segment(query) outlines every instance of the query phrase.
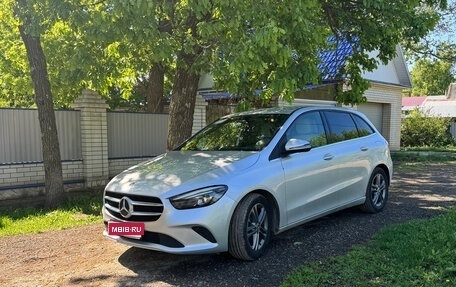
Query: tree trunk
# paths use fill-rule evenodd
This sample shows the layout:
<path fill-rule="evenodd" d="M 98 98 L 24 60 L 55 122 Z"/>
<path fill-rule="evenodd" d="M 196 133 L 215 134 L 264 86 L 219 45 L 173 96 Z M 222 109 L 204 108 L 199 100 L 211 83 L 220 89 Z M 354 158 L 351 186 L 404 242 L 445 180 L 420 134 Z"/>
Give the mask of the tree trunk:
<path fill-rule="evenodd" d="M 49 208 L 53 208 L 63 201 L 63 180 L 61 160 L 58 138 L 50 84 L 47 70 L 46 61 L 39 36 L 32 36 L 28 34 L 23 26 L 19 26 L 19 30 L 26 49 L 27 55 L 29 61 L 31 77 L 32 78 L 35 95 L 35 101 L 38 111 L 38 116 L 41 133 L 43 159 L 45 174 L 45 189 L 46 197 L 45 206 Z"/>
<path fill-rule="evenodd" d="M 176 69 L 175 79 L 172 90 L 170 106 L 169 131 L 167 145 L 168 150 L 172 150 L 191 136 L 193 123 L 193 117 L 195 106 L 197 89 L 200 75 L 188 68 L 179 66 Z M 197 57 L 192 55 L 191 57 L 195 58 Z M 192 59 L 186 63 L 192 62 Z"/>
<path fill-rule="evenodd" d="M 155 62 L 149 72 L 149 81 L 146 90 L 146 100 L 147 98 L 146 111 L 149 112 L 162 113 L 164 109 L 164 102 L 163 98 L 164 92 L 164 81 L 165 69 L 163 65 Z"/>

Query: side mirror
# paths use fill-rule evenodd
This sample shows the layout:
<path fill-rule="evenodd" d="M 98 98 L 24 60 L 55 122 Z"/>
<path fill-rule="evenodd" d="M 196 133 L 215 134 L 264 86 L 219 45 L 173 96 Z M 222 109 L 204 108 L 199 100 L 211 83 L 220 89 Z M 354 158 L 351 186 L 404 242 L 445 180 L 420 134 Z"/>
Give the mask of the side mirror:
<path fill-rule="evenodd" d="M 310 150 L 311 150 L 312 147 L 309 141 L 306 140 L 296 139 L 293 138 L 289 140 L 288 141 L 285 145 L 285 154 L 288 154 L 300 152 L 306 152 Z"/>

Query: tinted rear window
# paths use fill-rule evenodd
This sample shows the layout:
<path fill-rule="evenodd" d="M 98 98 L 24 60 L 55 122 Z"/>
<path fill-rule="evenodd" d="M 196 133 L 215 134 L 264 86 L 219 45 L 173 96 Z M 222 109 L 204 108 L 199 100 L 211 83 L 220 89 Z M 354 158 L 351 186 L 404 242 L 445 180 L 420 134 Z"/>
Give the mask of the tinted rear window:
<path fill-rule="evenodd" d="M 358 136 L 358 130 L 352 118 L 349 113 L 332 111 L 325 111 L 324 113 L 329 129 L 328 142 L 333 143 L 350 139 L 357 138 Z"/>
<path fill-rule="evenodd" d="M 356 115 L 353 115 L 358 131 L 360 137 L 366 136 L 374 133 L 374 131 L 370 125 L 363 119 L 360 117 Z"/>

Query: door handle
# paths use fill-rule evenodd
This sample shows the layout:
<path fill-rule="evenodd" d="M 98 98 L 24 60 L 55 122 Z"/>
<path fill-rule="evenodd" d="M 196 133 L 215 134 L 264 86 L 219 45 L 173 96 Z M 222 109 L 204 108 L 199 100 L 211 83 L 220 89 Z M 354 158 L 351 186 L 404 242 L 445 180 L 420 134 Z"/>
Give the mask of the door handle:
<path fill-rule="evenodd" d="M 335 157 L 331 154 L 329 153 L 327 154 L 325 154 L 323 158 L 325 160 L 331 160 Z"/>
<path fill-rule="evenodd" d="M 359 150 L 363 151 L 367 151 L 369 148 L 365 146 L 363 146 L 359 148 L 361 149 Z"/>

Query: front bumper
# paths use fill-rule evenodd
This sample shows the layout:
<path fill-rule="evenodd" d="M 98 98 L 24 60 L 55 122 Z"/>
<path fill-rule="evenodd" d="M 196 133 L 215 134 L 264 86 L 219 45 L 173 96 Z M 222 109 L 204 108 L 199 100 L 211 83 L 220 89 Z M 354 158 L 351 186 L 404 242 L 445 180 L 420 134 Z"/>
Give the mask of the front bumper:
<path fill-rule="evenodd" d="M 165 199 L 163 212 L 158 220 L 151 222 L 145 222 L 145 234 L 140 238 L 133 238 L 113 235 L 109 235 L 107 229 L 102 234 L 108 238 L 120 243 L 135 247 L 177 254 L 196 254 L 224 252 L 228 250 L 228 235 L 230 219 L 235 205 L 234 201 L 225 195 L 219 201 L 212 205 L 206 207 L 183 210 L 177 210 Z M 103 206 L 103 219 L 106 225 L 111 221 L 125 221 L 115 217 Z"/>

